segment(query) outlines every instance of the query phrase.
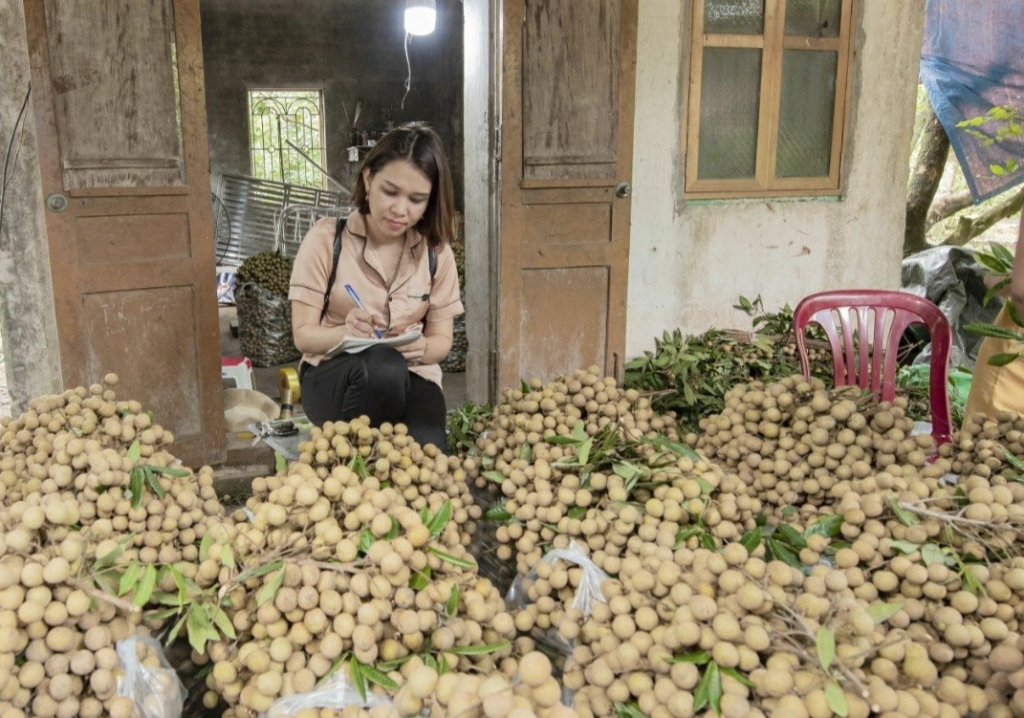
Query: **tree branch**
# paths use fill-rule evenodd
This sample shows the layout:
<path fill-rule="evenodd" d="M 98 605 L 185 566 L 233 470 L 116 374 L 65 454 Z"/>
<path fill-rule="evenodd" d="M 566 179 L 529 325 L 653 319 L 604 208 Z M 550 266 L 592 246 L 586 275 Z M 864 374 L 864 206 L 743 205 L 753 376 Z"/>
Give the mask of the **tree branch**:
<path fill-rule="evenodd" d="M 940 238 L 938 245 L 962 246 L 987 230 L 998 222 L 1011 216 L 1020 211 L 1024 202 L 1024 186 L 1013 192 L 1004 193 L 999 202 L 975 217 L 961 215 L 953 228 Z"/>
<path fill-rule="evenodd" d="M 927 215 L 926 225 L 927 229 L 973 204 L 973 198 L 969 190 L 944 194 L 935 198 Z"/>
<path fill-rule="evenodd" d="M 929 107 L 920 156 L 908 192 L 906 207 L 906 221 L 904 243 L 904 256 L 929 248 L 926 233 L 926 223 L 929 210 L 943 174 L 950 146 L 949 139 L 933 110 Z"/>

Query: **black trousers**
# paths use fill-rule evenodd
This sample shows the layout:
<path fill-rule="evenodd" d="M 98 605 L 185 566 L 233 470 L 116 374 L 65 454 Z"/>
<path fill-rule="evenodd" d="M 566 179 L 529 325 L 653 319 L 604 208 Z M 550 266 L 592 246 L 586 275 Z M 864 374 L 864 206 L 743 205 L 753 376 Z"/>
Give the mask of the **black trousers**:
<path fill-rule="evenodd" d="M 410 434 L 420 445 L 433 444 L 443 452 L 447 451 L 445 427 L 446 411 L 444 396 L 439 386 L 409 371 L 405 358 L 392 347 L 376 346 L 354 354 L 343 354 L 314 366 L 302 365 L 300 378 L 303 409 L 310 420 L 318 426 L 328 421 L 349 420 L 366 414 L 374 427 L 386 422 L 406 424 Z"/>

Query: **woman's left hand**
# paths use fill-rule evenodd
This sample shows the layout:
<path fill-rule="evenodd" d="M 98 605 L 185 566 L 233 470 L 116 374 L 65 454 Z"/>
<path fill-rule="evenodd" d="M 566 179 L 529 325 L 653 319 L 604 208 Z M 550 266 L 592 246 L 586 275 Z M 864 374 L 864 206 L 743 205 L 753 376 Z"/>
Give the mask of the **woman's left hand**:
<path fill-rule="evenodd" d="M 395 347 L 403 356 L 409 365 L 420 364 L 424 354 L 428 346 L 428 341 L 425 336 L 421 336 L 412 342 L 399 346 Z"/>

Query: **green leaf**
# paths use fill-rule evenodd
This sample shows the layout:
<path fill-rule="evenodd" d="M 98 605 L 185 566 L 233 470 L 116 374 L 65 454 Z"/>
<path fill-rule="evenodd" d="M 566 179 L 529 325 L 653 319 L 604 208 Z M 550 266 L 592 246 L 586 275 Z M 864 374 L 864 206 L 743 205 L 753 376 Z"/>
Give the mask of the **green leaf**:
<path fill-rule="evenodd" d="M 205 561 L 209 556 L 210 547 L 213 543 L 212 534 L 208 529 L 204 534 L 200 542 L 199 549 L 199 561 Z"/>
<path fill-rule="evenodd" d="M 582 466 L 588 463 L 593 444 L 593 439 L 588 439 L 580 445 L 577 456 L 578 464 Z"/>
<path fill-rule="evenodd" d="M 636 466 L 628 462 L 622 462 L 618 463 L 614 463 L 612 468 L 614 473 L 622 478 L 627 482 L 631 481 L 640 471 Z"/>
<path fill-rule="evenodd" d="M 689 446 L 678 442 L 674 442 L 662 436 L 658 436 L 653 439 L 654 444 L 660 448 L 663 448 L 681 456 L 688 458 L 696 462 L 700 459 L 699 455 Z"/>
<path fill-rule="evenodd" d="M 452 505 L 450 500 L 446 500 L 439 510 L 431 519 L 427 526 L 430 531 L 430 539 L 435 540 L 441 535 L 449 520 L 452 514 Z"/>
<path fill-rule="evenodd" d="M 364 555 L 368 553 L 375 540 L 373 533 L 368 529 L 363 529 L 359 535 L 359 552 Z"/>
<path fill-rule="evenodd" d="M 891 548 L 904 554 L 911 554 L 920 549 L 921 545 L 907 540 L 895 540 L 890 543 Z"/>
<path fill-rule="evenodd" d="M 483 477 L 492 482 L 501 485 L 507 478 L 502 472 L 494 470 L 496 471 L 486 471 L 482 473 Z"/>
<path fill-rule="evenodd" d="M 285 456 L 279 451 L 275 450 L 275 469 L 276 473 L 281 473 L 287 471 L 287 460 Z"/>
<path fill-rule="evenodd" d="M 126 453 L 126 456 L 133 465 L 138 461 L 141 456 L 141 445 L 138 439 L 131 443 Z"/>
<path fill-rule="evenodd" d="M 866 610 L 869 615 L 878 623 L 883 623 L 891 618 L 902 609 L 904 603 L 883 603 L 871 604 Z"/>
<path fill-rule="evenodd" d="M 709 653 L 704 650 L 700 649 L 689 653 L 678 656 L 673 656 L 668 660 L 672 663 L 691 663 L 697 665 L 703 665 L 709 662 L 711 658 Z"/>
<path fill-rule="evenodd" d="M 185 625 L 186 621 L 189 617 L 189 612 L 185 612 L 172 628 L 167 637 L 165 646 L 172 644 L 177 637 L 180 631 Z"/>
<path fill-rule="evenodd" d="M 587 507 L 578 506 L 574 506 L 568 510 L 566 515 L 570 519 L 582 519 L 586 517 L 587 511 Z"/>
<path fill-rule="evenodd" d="M 485 518 L 496 523 L 504 523 L 513 518 L 513 514 L 509 513 L 503 504 L 495 504 L 485 512 Z"/>
<path fill-rule="evenodd" d="M 391 527 L 387 534 L 383 537 L 386 541 L 392 541 L 400 536 L 402 528 L 400 522 L 393 515 L 391 518 Z"/>
<path fill-rule="evenodd" d="M 989 365 L 998 367 L 1005 366 L 1020 358 L 1022 354 L 1021 352 L 1016 353 L 1004 352 L 995 354 L 989 357 L 988 362 Z"/>
<path fill-rule="evenodd" d="M 354 686 L 359 694 L 364 704 L 367 700 L 368 690 L 368 684 L 367 679 L 363 671 L 363 664 L 353 657 L 349 664 L 350 676 Z"/>
<path fill-rule="evenodd" d="M 784 544 L 774 539 L 768 539 L 766 543 L 768 550 L 774 558 L 802 571 L 805 567 L 796 554 Z"/>
<path fill-rule="evenodd" d="M 451 618 L 455 616 L 458 607 L 459 591 L 457 584 L 453 584 L 451 590 L 445 609 L 447 618 Z"/>
<path fill-rule="evenodd" d="M 274 600 L 283 583 L 285 575 L 285 567 L 283 565 L 264 585 L 257 595 L 257 605 L 261 606 L 270 601 Z"/>
<path fill-rule="evenodd" d="M 819 535 L 829 538 L 835 538 L 840 535 L 843 522 L 843 517 L 841 513 L 822 517 L 810 524 L 804 532 L 804 536 L 809 538 L 810 536 Z"/>
<path fill-rule="evenodd" d="M 136 582 L 143 569 L 142 565 L 137 562 L 132 562 L 127 568 L 119 581 L 118 596 L 122 596 L 129 592 Z"/>
<path fill-rule="evenodd" d="M 720 666 L 719 669 L 722 674 L 730 677 L 748 687 L 754 687 L 753 682 L 745 675 L 735 668 L 725 668 Z"/>
<path fill-rule="evenodd" d="M 893 513 L 900 522 L 907 526 L 919 524 L 920 520 L 917 515 L 900 506 L 896 496 L 890 493 L 887 497 L 888 503 Z"/>
<path fill-rule="evenodd" d="M 106 554 L 96 560 L 95 567 L 96 571 L 101 571 L 114 565 L 118 558 L 123 555 L 128 541 L 133 538 L 128 536 L 118 542 L 118 544 Z"/>
<path fill-rule="evenodd" d="M 707 667 L 694 693 L 693 711 L 697 712 L 709 705 L 717 714 L 721 715 L 721 702 L 722 692 L 721 677 L 716 663 L 710 662 Z"/>
<path fill-rule="evenodd" d="M 807 547 L 807 542 L 805 536 L 791 526 L 784 524 L 779 524 L 776 528 L 775 535 L 794 549 L 798 551 Z"/>
<path fill-rule="evenodd" d="M 1011 283 L 1012 279 L 1010 278 L 1005 278 L 989 288 L 983 298 L 982 303 L 983 306 L 987 306 L 989 302 Z"/>
<path fill-rule="evenodd" d="M 819 661 L 823 669 L 828 672 L 835 658 L 836 652 L 836 641 L 834 632 L 826 626 L 819 626 L 816 636 L 817 653 Z"/>
<path fill-rule="evenodd" d="M 159 481 L 158 475 L 150 471 L 145 471 L 145 478 L 150 487 L 157 496 L 162 499 L 166 497 L 166 493 Z"/>
<path fill-rule="evenodd" d="M 428 550 L 443 561 L 456 566 L 468 569 L 476 569 L 477 565 L 474 561 L 454 556 L 431 546 Z"/>
<path fill-rule="evenodd" d="M 365 461 L 361 454 L 357 453 L 350 461 L 348 467 L 354 473 L 361 479 L 365 479 L 369 477 L 370 473 Z"/>
<path fill-rule="evenodd" d="M 755 527 L 754 529 L 747 532 L 741 537 L 739 543 L 747 550 L 748 554 L 753 554 L 762 541 L 762 532 L 760 527 Z"/>
<path fill-rule="evenodd" d="M 420 571 L 413 572 L 410 578 L 409 586 L 415 591 L 420 591 L 428 585 L 432 574 L 430 567 L 426 567 Z"/>
<path fill-rule="evenodd" d="M 532 446 L 527 442 L 522 445 L 520 453 L 520 459 L 528 462 L 531 460 L 532 452 Z"/>
<path fill-rule="evenodd" d="M 360 669 L 364 676 L 370 681 L 390 691 L 396 691 L 401 687 L 385 673 L 372 665 L 362 664 Z"/>
<path fill-rule="evenodd" d="M 641 711 L 637 703 L 633 702 L 627 704 L 618 702 L 614 704 L 614 708 L 617 718 L 649 718 L 646 714 Z"/>
<path fill-rule="evenodd" d="M 230 545 L 224 544 L 221 548 L 221 563 L 233 570 L 236 570 L 237 566 L 235 561 L 233 549 Z"/>
<path fill-rule="evenodd" d="M 212 627 L 210 619 L 206 607 L 200 604 L 193 604 L 188 608 L 186 626 L 188 640 L 193 649 L 200 654 L 204 654 L 206 643 L 209 638 Z"/>
<path fill-rule="evenodd" d="M 1024 472 L 1024 462 L 1005 447 L 1001 447 L 1005 459 L 1011 466 L 1019 471 Z"/>
<path fill-rule="evenodd" d="M 926 543 L 921 548 L 921 557 L 926 566 L 937 564 L 947 565 L 951 567 L 955 565 L 955 560 L 942 551 L 942 550 L 936 543 Z"/>
<path fill-rule="evenodd" d="M 963 329 L 974 334 L 1001 339 L 1005 339 L 1018 342 L 1024 340 L 1021 333 L 999 327 L 991 324 L 979 323 L 973 323 L 964 325 Z"/>
<path fill-rule="evenodd" d="M 130 473 L 130 477 L 129 490 L 131 494 L 131 502 L 132 508 L 139 508 L 142 502 L 142 498 L 145 482 L 145 471 L 143 467 L 135 466 Z"/>
<path fill-rule="evenodd" d="M 446 651 L 455 655 L 466 656 L 471 656 L 484 655 L 501 651 L 507 648 L 511 645 L 509 641 L 503 641 L 498 643 L 493 644 L 469 646 L 455 646 Z"/>
<path fill-rule="evenodd" d="M 224 610 L 218 607 L 214 607 L 213 612 L 213 621 L 216 627 L 225 637 L 233 640 L 237 638 L 235 629 L 231 621 Z"/>
<path fill-rule="evenodd" d="M 244 582 L 250 578 L 262 576 L 283 568 L 283 561 L 278 559 L 244 571 L 234 580 L 240 583 Z"/>
<path fill-rule="evenodd" d="M 849 712 L 846 694 L 836 681 L 832 681 L 826 686 L 825 693 L 826 700 L 829 707 L 834 713 L 842 718 L 847 718 Z"/>

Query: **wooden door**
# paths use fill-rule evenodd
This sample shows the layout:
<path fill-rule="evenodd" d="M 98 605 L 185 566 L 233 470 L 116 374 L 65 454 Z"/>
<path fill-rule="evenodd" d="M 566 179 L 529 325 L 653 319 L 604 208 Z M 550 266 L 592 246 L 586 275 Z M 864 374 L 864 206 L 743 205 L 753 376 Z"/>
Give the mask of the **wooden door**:
<path fill-rule="evenodd" d="M 61 369 L 65 386 L 87 385 L 114 371 L 120 376 L 119 397 L 139 399 L 159 423 L 175 433 L 174 454 L 192 465 L 223 460 L 224 440 L 210 191 L 198 0 L 106 0 L 102 2 L 68 2 L 64 0 L 25 0 L 33 98 L 59 337 Z"/>
<path fill-rule="evenodd" d="M 503 84 L 501 122 L 500 277 L 498 359 L 499 388 L 518 386 L 520 379 L 551 379 L 554 375 L 595 364 L 621 379 L 624 357 L 629 238 L 637 8 L 637 0 L 504 0 Z"/>

